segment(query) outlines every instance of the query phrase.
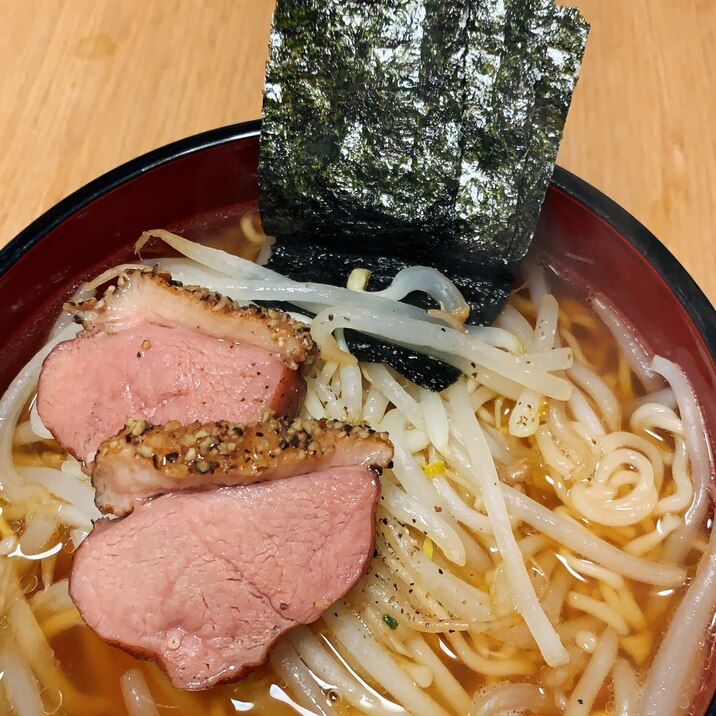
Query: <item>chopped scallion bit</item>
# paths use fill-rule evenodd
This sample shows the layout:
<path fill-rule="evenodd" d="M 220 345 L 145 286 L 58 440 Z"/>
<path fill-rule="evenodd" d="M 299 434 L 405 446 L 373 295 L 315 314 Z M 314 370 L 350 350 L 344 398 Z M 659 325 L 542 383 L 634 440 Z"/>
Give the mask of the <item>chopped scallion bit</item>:
<path fill-rule="evenodd" d="M 432 559 L 433 553 L 433 545 L 432 541 L 429 537 L 425 537 L 422 548 L 423 553 L 430 559 Z"/>
<path fill-rule="evenodd" d="M 365 288 L 370 278 L 372 272 L 368 269 L 356 268 L 350 273 L 347 283 L 347 288 L 356 291 L 363 291 Z"/>
<path fill-rule="evenodd" d="M 399 625 L 398 621 L 390 615 L 386 613 L 382 617 L 383 622 L 392 630 L 396 630 Z"/>
<path fill-rule="evenodd" d="M 444 474 L 445 470 L 445 465 L 443 461 L 437 460 L 426 465 L 422 467 L 423 471 L 426 476 L 433 478 Z"/>

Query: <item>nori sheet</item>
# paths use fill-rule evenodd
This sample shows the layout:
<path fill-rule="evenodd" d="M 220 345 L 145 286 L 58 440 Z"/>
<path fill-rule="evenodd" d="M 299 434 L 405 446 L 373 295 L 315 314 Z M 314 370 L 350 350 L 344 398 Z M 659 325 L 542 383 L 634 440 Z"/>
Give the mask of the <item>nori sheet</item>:
<path fill-rule="evenodd" d="M 317 243 L 329 249 L 339 240 L 343 250 L 378 256 L 384 253 L 376 237 L 397 233 L 387 254 L 413 261 L 415 251 L 427 261 L 431 253 L 424 243 L 440 227 L 444 233 L 452 227 L 459 161 L 461 95 L 464 82 L 464 39 L 468 0 L 447 3 L 441 0 L 291 0 L 277 3 L 267 68 L 260 162 L 261 209 L 267 231 L 284 242 Z M 421 190 L 416 193 L 416 176 L 421 178 Z"/>
<path fill-rule="evenodd" d="M 470 323 L 491 323 L 508 297 L 518 265 L 529 247 L 552 171 L 589 28 L 576 10 L 556 6 L 552 0 L 278 0 L 271 36 L 264 105 L 259 174 L 261 211 L 265 230 L 278 238 L 269 266 L 293 278 L 343 284 L 355 266 L 374 269 L 370 288 L 382 288 L 403 266 L 421 264 L 438 267 L 459 286 L 472 308 Z M 379 346 L 368 347 L 352 345 L 360 358 L 374 360 L 382 354 Z M 385 346 L 383 359 L 401 371 L 391 347 Z M 451 368 L 436 382 L 441 386 L 453 379 Z"/>

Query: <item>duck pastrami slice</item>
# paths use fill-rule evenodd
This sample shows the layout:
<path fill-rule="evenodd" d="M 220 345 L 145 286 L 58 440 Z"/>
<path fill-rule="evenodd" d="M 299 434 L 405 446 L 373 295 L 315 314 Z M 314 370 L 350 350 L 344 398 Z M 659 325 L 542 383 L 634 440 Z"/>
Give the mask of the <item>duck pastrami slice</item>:
<path fill-rule="evenodd" d="M 157 659 L 177 688 L 202 690 L 222 681 L 235 680 L 265 662 L 272 645 L 288 629 L 315 621 L 331 604 L 346 594 L 362 576 L 372 555 L 379 483 L 375 472 L 366 467 L 342 467 L 256 485 L 174 493 L 151 500 L 121 520 L 101 521 L 76 552 L 70 582 L 70 594 L 87 624 L 102 638 L 139 656 Z"/>
<path fill-rule="evenodd" d="M 218 486 L 234 486 L 274 480 L 317 471 L 348 467 L 370 467 L 379 471 L 389 464 L 394 452 L 386 434 L 374 432 L 365 425 L 352 425 L 337 421 L 278 418 L 248 425 L 225 422 L 203 423 L 196 422 L 186 426 L 176 423 L 154 426 L 143 421 L 129 420 L 126 428 L 100 446 L 92 469 L 92 482 L 96 492 L 95 502 L 103 512 L 124 515 L 149 498 L 171 491 Z"/>
<path fill-rule="evenodd" d="M 265 409 L 288 415 L 297 415 L 306 389 L 300 366 L 314 357 L 314 346 L 307 326 L 295 321 L 283 312 L 251 306 L 242 307 L 223 296 L 198 287 L 183 287 L 165 275 L 134 270 L 121 274 L 116 286 L 111 286 L 100 300 L 92 299 L 65 306 L 85 328 L 73 340 L 60 343 L 45 360 L 38 385 L 37 410 L 48 429 L 74 456 L 89 462 L 100 443 L 118 432 L 130 417 L 158 422 L 226 419 L 248 422 L 260 419 Z"/>

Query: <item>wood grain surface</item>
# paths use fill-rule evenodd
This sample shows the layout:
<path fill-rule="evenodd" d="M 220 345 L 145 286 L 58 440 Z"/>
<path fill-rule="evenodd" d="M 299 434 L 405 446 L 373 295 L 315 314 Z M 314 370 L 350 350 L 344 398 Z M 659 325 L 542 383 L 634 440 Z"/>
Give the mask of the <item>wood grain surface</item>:
<path fill-rule="evenodd" d="M 40 213 L 84 183 L 124 161 L 157 146 L 203 130 L 259 116 L 267 39 L 273 3 L 267 0 L 0 0 L 0 245 L 6 242 Z M 716 130 L 713 123 L 716 112 L 716 0 L 573 0 L 592 24 L 592 34 L 559 159 L 560 163 L 604 191 L 646 224 L 681 260 L 711 298 L 716 302 Z"/>

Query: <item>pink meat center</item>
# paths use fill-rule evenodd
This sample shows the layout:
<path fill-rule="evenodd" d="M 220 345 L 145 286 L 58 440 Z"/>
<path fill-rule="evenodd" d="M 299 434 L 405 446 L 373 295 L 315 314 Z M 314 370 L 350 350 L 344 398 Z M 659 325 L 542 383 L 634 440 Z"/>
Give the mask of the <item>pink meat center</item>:
<path fill-rule="evenodd" d="M 144 324 L 123 331 L 70 341 L 60 345 L 45 362 L 38 400 L 38 408 L 45 423 L 62 442 L 71 447 L 82 457 L 91 457 L 101 441 L 117 433 L 129 417 L 145 419 L 155 423 L 225 420 L 247 422 L 259 419 L 264 408 L 270 405 L 282 383 L 286 365 L 278 355 L 233 341 L 215 338 L 191 329 Z"/>
<path fill-rule="evenodd" d="M 143 654 L 159 656 L 177 687 L 201 688 L 241 673 L 246 667 L 259 664 L 278 635 L 297 624 L 312 622 L 359 579 L 372 552 L 374 511 L 378 495 L 378 483 L 368 469 L 356 467 L 328 470 L 261 485 L 222 488 L 208 492 L 170 494 L 147 503 L 125 518 L 94 531 L 75 555 L 70 592 L 87 623 L 106 639 Z"/>

